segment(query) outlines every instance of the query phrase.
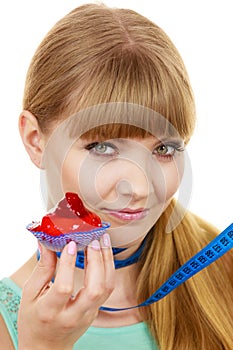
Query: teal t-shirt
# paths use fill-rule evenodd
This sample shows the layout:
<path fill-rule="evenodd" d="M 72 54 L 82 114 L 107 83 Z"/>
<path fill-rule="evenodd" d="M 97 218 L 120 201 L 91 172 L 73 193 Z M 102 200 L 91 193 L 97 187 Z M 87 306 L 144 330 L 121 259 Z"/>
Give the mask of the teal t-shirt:
<path fill-rule="evenodd" d="M 128 350 L 132 348 L 134 350 L 159 350 L 149 331 L 146 323 L 142 322 L 134 325 L 112 328 L 106 328 L 90 327 L 77 342 L 74 346 L 73 350 Z M 6 324 L 13 343 L 16 350 L 18 349 L 17 342 L 17 320 L 18 312 L 22 291 L 10 278 L 5 278 L 0 281 L 0 313 Z"/>
<path fill-rule="evenodd" d="M 86 332 L 79 340 L 74 347 L 74 350 L 99 350 L 103 349 L 114 350 L 127 350 L 131 349 L 138 350 L 159 350 L 149 333 L 147 326 L 144 322 L 142 322 L 134 325 L 114 328 L 104 328 L 90 327 Z"/>

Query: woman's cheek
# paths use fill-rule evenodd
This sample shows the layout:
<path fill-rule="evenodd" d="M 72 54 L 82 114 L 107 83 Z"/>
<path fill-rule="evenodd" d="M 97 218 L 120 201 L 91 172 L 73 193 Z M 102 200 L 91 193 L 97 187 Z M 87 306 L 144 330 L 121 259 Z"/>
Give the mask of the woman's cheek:
<path fill-rule="evenodd" d="M 163 185 L 161 186 L 157 186 L 157 188 L 155 183 L 156 190 L 155 188 L 155 190 L 157 197 L 166 202 L 174 196 L 174 195 L 177 191 L 180 185 L 182 179 L 183 173 L 183 169 L 181 165 L 174 161 L 171 162 L 162 164 L 163 181 Z"/>
<path fill-rule="evenodd" d="M 107 203 L 108 202 L 113 202 L 117 199 L 118 195 L 117 190 L 117 185 L 120 179 L 119 168 L 117 165 L 118 162 L 110 162 L 99 168 L 95 175 L 94 184 L 95 188 L 95 192 L 100 200 Z"/>
<path fill-rule="evenodd" d="M 115 193 L 117 168 L 114 164 L 114 162 L 107 162 L 102 164 L 101 162 L 92 158 L 84 153 L 71 150 L 63 163 L 62 174 L 62 184 L 64 193 L 69 191 L 78 193 L 88 207 L 92 209 L 105 200 L 110 201 L 114 201 L 116 197 Z"/>
<path fill-rule="evenodd" d="M 170 173 L 172 173 L 172 177 L 170 174 L 169 178 L 167 173 L 167 178 L 168 176 L 167 184 L 168 182 L 167 191 L 167 197 L 168 199 L 172 197 L 175 194 L 179 187 L 181 183 L 184 172 L 184 162 L 183 155 L 177 162 L 175 161 L 171 163 L 171 168 Z"/>

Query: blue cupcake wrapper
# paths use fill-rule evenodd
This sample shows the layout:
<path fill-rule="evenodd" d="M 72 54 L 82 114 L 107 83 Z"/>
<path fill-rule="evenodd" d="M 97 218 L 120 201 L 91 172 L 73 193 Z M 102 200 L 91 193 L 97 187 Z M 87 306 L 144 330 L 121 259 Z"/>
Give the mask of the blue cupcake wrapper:
<path fill-rule="evenodd" d="M 73 232 L 65 234 L 62 234 L 58 236 L 53 236 L 48 234 L 41 231 L 35 231 L 30 228 L 35 227 L 35 223 L 32 223 L 26 226 L 27 230 L 31 232 L 40 242 L 42 244 L 47 248 L 53 251 L 57 252 L 61 252 L 65 246 L 67 244 L 71 241 L 75 242 L 78 250 L 82 250 L 94 240 L 99 240 L 106 231 L 110 226 L 110 224 L 106 222 L 102 222 L 102 227 L 97 228 L 89 231 L 79 232 Z"/>

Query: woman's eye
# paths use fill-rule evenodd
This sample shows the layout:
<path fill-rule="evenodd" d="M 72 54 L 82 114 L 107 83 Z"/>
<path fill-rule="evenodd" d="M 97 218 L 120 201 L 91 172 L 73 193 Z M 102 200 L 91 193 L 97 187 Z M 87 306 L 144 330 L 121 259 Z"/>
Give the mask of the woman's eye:
<path fill-rule="evenodd" d="M 165 155 L 170 154 L 170 155 L 174 153 L 175 152 L 175 148 L 171 146 L 165 145 L 161 145 L 157 147 L 156 152 L 160 155 Z"/>
<path fill-rule="evenodd" d="M 154 154 L 158 155 L 160 157 L 165 159 L 169 159 L 173 158 L 173 157 L 177 151 L 180 152 L 181 152 L 185 149 L 179 145 L 172 145 L 166 144 L 162 144 L 158 146 L 157 146 L 154 151 Z"/>
<path fill-rule="evenodd" d="M 106 142 L 98 143 L 97 141 L 86 146 L 85 149 L 89 150 L 91 154 L 101 155 L 106 156 L 113 156 L 118 154 L 118 151 L 116 146 L 110 143 Z"/>

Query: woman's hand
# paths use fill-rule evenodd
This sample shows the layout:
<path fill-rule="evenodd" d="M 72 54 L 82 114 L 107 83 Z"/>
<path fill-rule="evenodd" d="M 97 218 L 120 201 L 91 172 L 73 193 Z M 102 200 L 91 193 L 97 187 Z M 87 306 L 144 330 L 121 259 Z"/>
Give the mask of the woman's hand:
<path fill-rule="evenodd" d="M 105 234 L 101 240 L 101 244 L 97 241 L 92 242 L 87 249 L 84 285 L 75 298 L 72 297 L 74 286 L 74 276 L 76 256 L 76 243 L 70 242 L 64 249 L 61 256 L 54 283 L 50 282 L 55 273 L 57 262 L 56 254 L 41 246 L 41 258 L 31 276 L 24 286 L 18 319 L 19 343 L 19 350 L 37 349 L 44 350 L 56 349 L 57 350 L 68 350 L 72 349 L 74 344 L 87 329 L 96 317 L 98 313 L 98 309 L 110 295 L 114 288 L 114 266 L 112 252 L 110 245 L 109 235 Z"/>

